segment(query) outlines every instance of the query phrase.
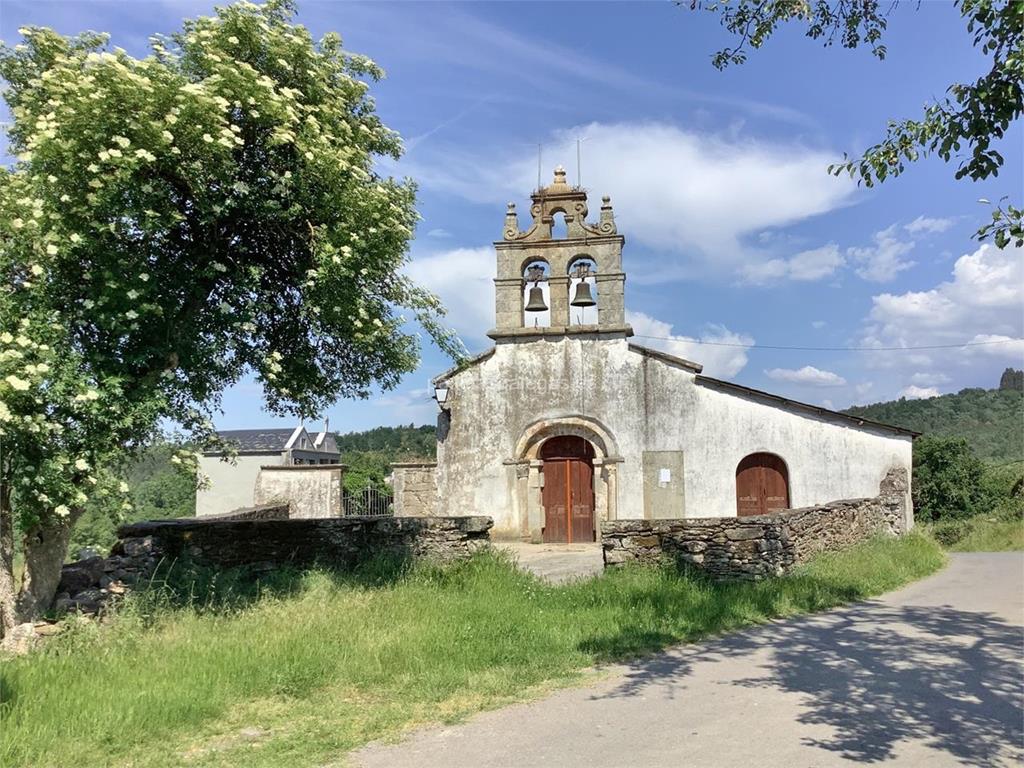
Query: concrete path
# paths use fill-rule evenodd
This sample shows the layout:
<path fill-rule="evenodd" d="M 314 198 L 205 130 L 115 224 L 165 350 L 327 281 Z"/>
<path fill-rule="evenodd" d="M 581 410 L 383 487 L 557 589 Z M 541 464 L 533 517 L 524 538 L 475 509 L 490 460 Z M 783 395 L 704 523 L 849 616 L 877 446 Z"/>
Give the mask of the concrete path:
<path fill-rule="evenodd" d="M 606 766 L 685 767 L 746 766 L 791 768 L 886 763 L 904 766 L 1011 766 L 1024 761 L 1024 702 L 1021 658 L 1024 651 L 1024 558 L 1020 553 L 957 554 L 941 573 L 875 600 L 830 612 L 735 633 L 710 642 L 678 648 L 615 671 L 612 678 L 589 687 L 563 690 L 539 701 L 482 714 L 462 725 L 419 730 L 395 746 L 373 745 L 350 757 L 362 768 L 460 768 L 547 766 L 593 768 Z"/>
<path fill-rule="evenodd" d="M 603 572 L 603 558 L 600 544 L 536 544 L 509 542 L 494 544 L 495 547 L 510 552 L 517 560 L 520 568 L 529 571 L 542 578 L 555 583 L 562 583 L 577 578 L 588 578 Z"/>

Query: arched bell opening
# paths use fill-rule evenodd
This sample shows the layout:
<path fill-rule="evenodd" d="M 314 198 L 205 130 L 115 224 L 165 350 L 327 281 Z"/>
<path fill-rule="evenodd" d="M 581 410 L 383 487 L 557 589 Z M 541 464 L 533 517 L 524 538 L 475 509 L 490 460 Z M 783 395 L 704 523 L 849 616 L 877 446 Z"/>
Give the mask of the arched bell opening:
<path fill-rule="evenodd" d="M 552 220 L 551 239 L 567 239 L 569 235 L 565 212 L 557 209 L 552 212 Z"/>
<path fill-rule="evenodd" d="M 589 325 L 598 323 L 597 264 L 591 257 L 583 255 L 576 257 L 570 261 L 568 266 L 569 284 L 569 303 L 570 325 Z"/>
<path fill-rule="evenodd" d="M 549 265 L 542 260 L 530 260 L 523 269 L 522 308 L 522 321 L 524 327 L 549 327 L 551 323 L 550 300 Z"/>
<path fill-rule="evenodd" d="M 542 462 L 543 483 L 542 490 L 543 517 L 542 534 L 543 541 L 547 543 L 576 543 L 593 542 L 596 538 L 595 513 L 595 447 L 582 437 L 571 435 L 559 435 L 548 439 L 541 445 L 539 455 Z"/>

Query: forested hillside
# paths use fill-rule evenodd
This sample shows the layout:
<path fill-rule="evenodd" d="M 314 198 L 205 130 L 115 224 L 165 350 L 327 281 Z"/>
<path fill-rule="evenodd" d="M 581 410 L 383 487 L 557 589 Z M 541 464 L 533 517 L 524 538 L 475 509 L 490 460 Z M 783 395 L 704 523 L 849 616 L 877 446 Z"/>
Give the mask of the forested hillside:
<path fill-rule="evenodd" d="M 384 479 L 390 474 L 392 462 L 416 459 L 433 459 L 436 453 L 435 427 L 430 425 L 416 426 L 411 424 L 407 426 L 391 427 L 379 427 L 365 431 L 336 435 L 338 447 L 341 452 L 341 461 L 348 467 L 344 480 L 345 488 L 352 493 L 368 487 L 372 487 L 382 490 L 386 489 Z"/>
<path fill-rule="evenodd" d="M 990 462 L 1004 462 L 1024 458 L 1024 392 L 1014 389 L 989 390 L 973 388 L 929 399 L 913 400 L 904 399 L 848 408 L 846 413 L 906 428 L 931 435 L 965 438 L 978 457 Z"/>
<path fill-rule="evenodd" d="M 378 427 L 370 430 L 336 435 L 339 450 L 343 453 L 354 451 L 381 451 L 391 453 L 396 456 L 404 456 L 420 458 L 433 458 L 435 454 L 435 427 L 431 425 L 415 426 L 411 424 L 407 426 L 391 427 Z"/>

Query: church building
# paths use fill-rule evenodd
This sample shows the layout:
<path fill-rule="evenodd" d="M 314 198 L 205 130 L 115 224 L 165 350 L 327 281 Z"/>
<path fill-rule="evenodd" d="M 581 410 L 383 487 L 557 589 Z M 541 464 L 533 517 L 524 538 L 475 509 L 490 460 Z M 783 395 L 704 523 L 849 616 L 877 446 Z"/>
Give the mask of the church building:
<path fill-rule="evenodd" d="M 587 192 L 567 184 L 564 170 L 558 168 L 553 183 L 533 193 L 529 222 L 523 230 L 513 203 L 507 207 L 502 241 L 496 242 L 496 324 L 488 334 L 495 346 L 434 379 L 439 406 L 436 463 L 395 465 L 396 514 L 489 515 L 495 520 L 493 537 L 550 542 L 593 542 L 603 520 L 716 517 L 761 514 L 842 499 L 873 497 L 890 467 L 910 469 L 913 432 L 850 416 L 703 375 L 701 364 L 635 344 L 625 319 L 623 246 L 609 198 L 604 196 L 596 221 L 589 221 Z M 564 218 L 564 237 L 556 237 L 556 219 Z"/>

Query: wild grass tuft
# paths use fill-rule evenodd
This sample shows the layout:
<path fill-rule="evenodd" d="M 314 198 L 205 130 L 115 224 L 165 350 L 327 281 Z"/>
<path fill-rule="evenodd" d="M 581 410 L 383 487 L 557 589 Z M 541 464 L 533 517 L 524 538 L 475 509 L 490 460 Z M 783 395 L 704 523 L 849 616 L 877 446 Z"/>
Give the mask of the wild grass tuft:
<path fill-rule="evenodd" d="M 839 554 L 824 556 L 788 577 L 755 583 L 719 584 L 668 568 L 626 568 L 583 582 L 553 587 L 515 569 L 507 556 L 491 552 L 447 569 L 379 561 L 350 576 L 325 571 L 277 573 L 254 582 L 251 574 L 171 573 L 159 587 L 133 597 L 108 623 L 75 625 L 40 652 L 6 662 L 0 672 L 0 766 L 131 765 L 135 766 L 212 765 L 285 766 L 318 765 L 370 740 L 391 736 L 416 723 L 459 718 L 576 678 L 594 665 L 778 617 L 819 610 L 886 591 L 938 569 L 944 558 L 938 546 L 926 536 L 910 535 L 897 540 L 879 539 Z"/>

